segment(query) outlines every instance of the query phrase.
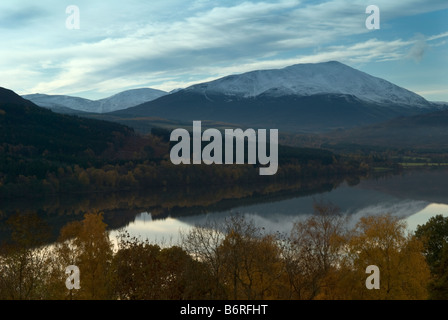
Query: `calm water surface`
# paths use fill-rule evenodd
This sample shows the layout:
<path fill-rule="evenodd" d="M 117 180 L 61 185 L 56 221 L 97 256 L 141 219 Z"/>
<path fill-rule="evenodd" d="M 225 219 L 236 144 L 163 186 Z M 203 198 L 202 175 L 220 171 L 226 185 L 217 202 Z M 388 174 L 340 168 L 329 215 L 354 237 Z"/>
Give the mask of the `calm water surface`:
<path fill-rule="evenodd" d="M 448 216 L 448 170 L 434 169 L 407 172 L 403 174 L 364 180 L 354 186 L 344 182 L 329 190 L 312 192 L 311 194 L 304 195 L 299 192 L 279 199 L 267 200 L 262 197 L 257 202 L 250 198 L 241 201 L 231 208 L 211 210 L 195 214 L 193 209 L 189 214 L 178 216 L 168 216 L 160 219 L 158 215 L 153 216 L 152 211 L 143 211 L 137 214 L 134 219 L 123 228 L 132 235 L 155 242 L 163 244 L 176 244 L 179 240 L 179 230 L 188 231 L 192 226 L 212 221 L 222 221 L 231 214 L 239 213 L 254 221 L 256 225 L 263 227 L 269 232 L 289 232 L 294 222 L 307 217 L 312 214 L 315 201 L 329 201 L 338 206 L 343 214 L 349 214 L 351 223 L 355 223 L 361 216 L 388 213 L 400 217 L 407 222 L 409 230 L 415 230 L 418 224 L 423 224 L 431 217 L 438 214 Z M 118 231 L 113 229 L 111 235 L 112 239 L 117 235 Z"/>
<path fill-rule="evenodd" d="M 179 240 L 179 231 L 188 231 L 192 226 L 209 222 L 222 222 L 231 214 L 242 214 L 270 232 L 278 232 L 289 233 L 294 222 L 308 217 L 313 211 L 313 204 L 317 201 L 328 201 L 339 207 L 342 213 L 350 216 L 353 224 L 362 216 L 389 213 L 406 220 L 410 230 L 414 230 L 418 224 L 424 224 L 432 215 L 441 214 L 448 217 L 448 169 L 437 169 L 427 170 L 421 169 L 417 171 L 408 171 L 399 175 L 390 175 L 360 180 L 339 178 L 325 179 L 313 179 L 265 185 L 211 186 L 200 188 L 157 189 L 135 192 L 112 194 L 73 195 L 68 197 L 6 200 L 0 200 L 0 243 L 9 239 L 10 235 L 6 227 L 6 220 L 17 211 L 24 213 L 37 213 L 53 230 L 52 242 L 57 239 L 60 229 L 69 222 L 82 219 L 86 212 L 99 211 L 104 212 L 104 219 L 108 226 L 114 241 L 121 230 L 126 230 L 133 236 L 168 245 L 177 244 Z"/>

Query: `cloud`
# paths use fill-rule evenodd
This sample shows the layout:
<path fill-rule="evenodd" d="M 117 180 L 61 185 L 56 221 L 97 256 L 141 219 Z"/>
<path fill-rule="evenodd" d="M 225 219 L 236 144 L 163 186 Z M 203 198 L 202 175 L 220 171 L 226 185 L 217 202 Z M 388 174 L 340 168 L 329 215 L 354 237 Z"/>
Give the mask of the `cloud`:
<path fill-rule="evenodd" d="M 431 100 L 436 100 L 437 98 L 435 97 L 440 96 L 440 97 L 444 96 L 448 96 L 448 88 L 444 87 L 439 88 L 435 88 L 430 90 L 424 90 L 418 91 L 417 89 L 416 93 L 423 96 L 432 96 L 435 98 Z M 447 103 L 448 101 L 448 100 L 446 101 Z"/>
<path fill-rule="evenodd" d="M 448 32 L 445 32 L 443 33 L 429 37 L 428 40 L 429 41 L 431 41 L 439 39 L 448 37 Z"/>
<path fill-rule="evenodd" d="M 151 5 L 144 1 L 135 1 L 128 5 L 113 0 L 103 3 L 80 0 L 76 2 L 81 10 L 81 31 L 69 31 L 65 29 L 65 7 L 58 2 L 50 0 L 44 9 L 9 15 L 11 21 L 33 21 L 44 15 L 46 22 L 35 26 L 35 30 L 9 30 L 0 34 L 0 40 L 10 45 L 0 51 L 0 80 L 2 84 L 25 93 L 41 92 L 66 94 L 85 91 L 108 92 L 119 90 L 121 85 L 136 86 L 152 86 L 166 90 L 233 73 L 265 68 L 277 68 L 301 62 L 316 62 L 334 60 L 350 63 L 366 63 L 372 61 L 389 61 L 408 58 L 418 61 L 423 57 L 425 50 L 423 40 L 402 38 L 388 39 L 381 33 L 371 33 L 365 27 L 365 0 L 336 0 L 317 2 L 288 0 L 275 2 L 265 1 L 228 2 L 199 0 L 189 4 L 179 0 L 151 1 Z M 378 0 L 376 4 L 380 7 L 383 21 L 402 15 L 425 12 L 448 6 L 447 2 L 437 0 L 427 3 L 423 0 L 395 1 Z M 448 33 L 440 33 L 426 39 L 430 41 L 445 38 Z M 2 1 L 0 11 L 9 3 L 10 9 L 12 1 Z M 24 8 L 29 8 L 32 2 L 25 0 Z"/>

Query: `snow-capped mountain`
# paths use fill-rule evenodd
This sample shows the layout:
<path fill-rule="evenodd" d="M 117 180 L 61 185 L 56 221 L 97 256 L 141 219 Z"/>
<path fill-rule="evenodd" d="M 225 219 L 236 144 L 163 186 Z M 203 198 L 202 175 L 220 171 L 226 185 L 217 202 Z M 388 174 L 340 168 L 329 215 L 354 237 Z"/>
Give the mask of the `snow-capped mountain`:
<path fill-rule="evenodd" d="M 167 94 L 167 92 L 159 90 L 147 88 L 141 88 L 137 89 L 134 89 L 121 92 L 105 99 L 97 100 L 98 103 L 99 101 L 101 113 L 110 112 L 127 108 L 138 105 L 142 103 L 154 100 L 158 98 Z"/>
<path fill-rule="evenodd" d="M 33 94 L 23 95 L 22 97 L 32 102 L 41 107 L 51 109 L 57 112 L 61 110 L 65 110 L 67 114 L 71 111 L 77 111 L 96 112 L 97 108 L 97 103 L 94 101 L 78 97 L 59 95 Z"/>
<path fill-rule="evenodd" d="M 98 100 L 91 100 L 78 97 L 59 95 L 54 95 L 36 94 L 24 95 L 23 98 L 31 101 L 39 106 L 48 108 L 53 110 L 56 112 L 68 113 L 72 110 L 87 112 L 100 113 L 110 112 L 125 109 L 146 102 L 151 101 L 167 94 L 166 92 L 159 90 L 148 88 L 141 88 L 139 89 L 134 89 L 121 92 L 110 97 Z"/>
<path fill-rule="evenodd" d="M 395 104 L 404 106 L 427 107 L 431 104 L 422 97 L 410 91 L 393 84 L 383 79 L 375 77 L 335 61 L 325 63 L 307 64 L 297 64 L 282 69 L 264 70 L 249 72 L 238 75 L 232 75 L 210 82 L 194 85 L 186 89 L 191 92 L 197 92 L 205 95 L 214 94 L 223 94 L 230 97 L 254 98 L 263 95 L 272 97 L 289 96 L 309 96 L 319 94 L 335 94 L 352 95 L 363 101 L 381 104 Z"/>
<path fill-rule="evenodd" d="M 384 80 L 360 71 L 338 62 L 331 62 L 308 64 L 299 64 L 280 69 L 255 71 L 224 77 L 210 82 L 200 83 L 164 96 L 156 100 L 112 113 L 120 117 L 155 117 L 178 121 L 209 120 L 256 128 L 276 128 L 283 131 L 298 132 L 322 132 L 383 122 L 398 117 L 415 115 L 440 110 L 440 108 L 414 93 Z"/>

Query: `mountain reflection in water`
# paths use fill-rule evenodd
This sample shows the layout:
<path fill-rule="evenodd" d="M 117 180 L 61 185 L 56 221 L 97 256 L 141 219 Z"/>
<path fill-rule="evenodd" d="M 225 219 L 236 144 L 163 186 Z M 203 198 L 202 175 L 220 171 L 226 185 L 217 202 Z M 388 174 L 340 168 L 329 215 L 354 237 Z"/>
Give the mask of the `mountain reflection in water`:
<path fill-rule="evenodd" d="M 448 215 L 448 170 L 441 169 L 421 170 L 409 171 L 399 175 L 390 174 L 368 179 L 346 178 L 338 177 L 330 179 L 316 178 L 305 181 L 293 181 L 264 185 L 210 186 L 199 188 L 188 188 L 148 190 L 139 193 L 131 192 L 116 194 L 96 194 L 82 197 L 78 196 L 52 198 L 29 201 L 20 200 L 12 201 L 2 201 L 0 205 L 0 226 L 4 226 L 8 217 L 16 211 L 24 213 L 35 212 L 50 225 L 53 231 L 53 241 L 57 238 L 60 228 L 71 221 L 81 220 L 85 212 L 102 211 L 113 238 L 122 229 L 127 230 L 131 235 L 173 245 L 178 239 L 180 229 L 186 231 L 192 226 L 212 221 L 220 222 L 230 215 L 236 213 L 243 214 L 265 229 L 269 232 L 289 232 L 294 222 L 307 217 L 313 212 L 313 204 L 317 201 L 331 202 L 341 209 L 341 213 L 351 215 L 353 224 L 360 216 L 389 213 L 408 220 L 410 229 L 415 229 L 416 225 L 425 223 L 429 217 L 438 214 Z M 6 239 L 10 236 L 0 227 L 0 242 Z"/>
<path fill-rule="evenodd" d="M 448 170 L 423 170 L 407 172 L 401 175 L 386 176 L 361 181 L 359 184 L 353 185 L 344 182 L 333 189 L 317 191 L 307 195 L 292 195 L 287 198 L 274 199 L 252 203 L 242 202 L 231 208 L 223 210 L 213 210 L 209 212 L 171 217 L 164 220 L 153 220 L 150 213 L 145 212 L 137 216 L 125 229 L 133 235 L 148 239 L 155 242 L 167 242 L 172 244 L 179 240 L 179 230 L 187 230 L 193 226 L 214 222 L 223 222 L 229 215 L 238 213 L 243 215 L 268 232 L 278 232 L 289 233 L 294 222 L 307 217 L 313 212 L 313 204 L 317 201 L 331 202 L 340 208 L 342 214 L 350 215 L 350 223 L 354 224 L 360 217 L 388 213 L 406 220 L 409 230 L 415 230 L 418 224 L 424 224 L 432 216 L 439 214 L 448 216 Z"/>

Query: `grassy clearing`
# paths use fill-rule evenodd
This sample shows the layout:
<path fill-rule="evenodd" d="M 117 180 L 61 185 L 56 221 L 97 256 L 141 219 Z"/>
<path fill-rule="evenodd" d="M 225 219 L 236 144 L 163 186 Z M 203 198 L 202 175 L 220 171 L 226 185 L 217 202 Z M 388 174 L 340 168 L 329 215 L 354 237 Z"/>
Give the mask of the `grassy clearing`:
<path fill-rule="evenodd" d="M 409 162 L 407 163 L 400 163 L 401 166 L 405 168 L 408 167 L 426 167 L 443 166 L 448 166 L 448 163 L 429 163 L 431 162 L 425 163 L 417 163 Z"/>

